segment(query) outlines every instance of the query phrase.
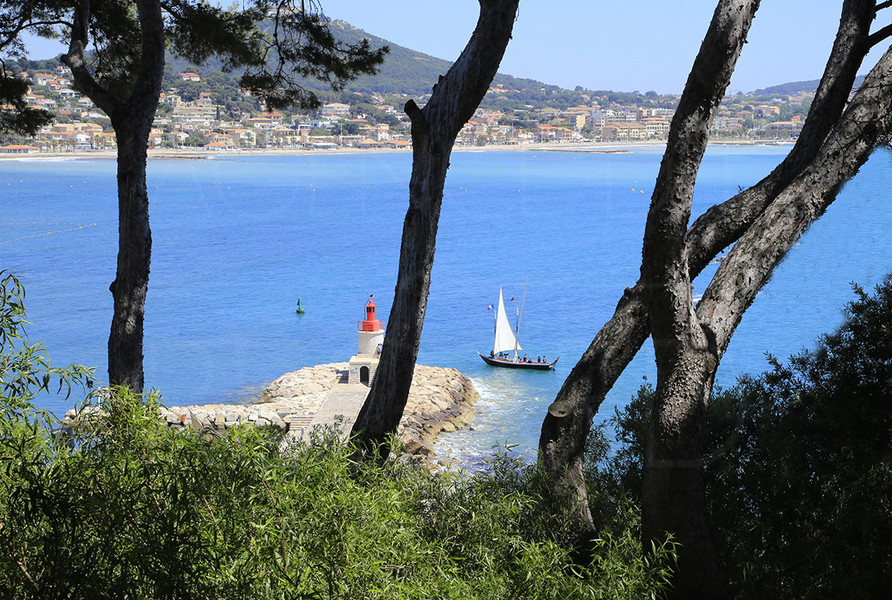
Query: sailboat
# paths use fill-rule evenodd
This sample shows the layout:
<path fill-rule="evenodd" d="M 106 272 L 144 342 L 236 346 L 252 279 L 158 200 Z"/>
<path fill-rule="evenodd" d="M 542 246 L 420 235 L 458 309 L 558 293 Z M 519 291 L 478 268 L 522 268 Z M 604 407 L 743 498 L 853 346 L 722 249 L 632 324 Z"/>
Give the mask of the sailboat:
<path fill-rule="evenodd" d="M 552 370 L 559 359 L 549 362 L 540 356 L 537 361 L 518 356 L 518 350 L 523 350 L 517 340 L 517 334 L 519 327 L 520 314 L 518 314 L 517 324 L 513 330 L 508 319 L 504 304 L 502 290 L 500 286 L 499 298 L 495 322 L 495 332 L 493 348 L 488 357 L 478 351 L 478 355 L 490 366 L 536 370 Z"/>

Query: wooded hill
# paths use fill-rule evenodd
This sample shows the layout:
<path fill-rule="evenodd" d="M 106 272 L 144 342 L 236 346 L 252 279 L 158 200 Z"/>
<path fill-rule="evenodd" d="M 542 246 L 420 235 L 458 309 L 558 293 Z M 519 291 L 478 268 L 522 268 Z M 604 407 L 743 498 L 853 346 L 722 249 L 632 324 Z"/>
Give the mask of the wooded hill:
<path fill-rule="evenodd" d="M 376 75 L 360 77 L 348 85 L 343 93 L 334 92 L 318 81 L 305 79 L 304 86 L 315 91 L 323 102 L 343 102 L 352 104 L 350 96 L 355 94 L 376 95 L 385 98 L 411 97 L 424 100 L 440 76 L 446 73 L 452 62 L 399 45 L 355 27 L 347 21 L 332 21 L 331 28 L 337 39 L 347 43 L 355 43 L 367 38 L 373 48 L 387 46 L 391 49 Z M 587 90 L 580 87 L 570 90 L 531 79 L 519 78 L 500 73 L 494 79 L 492 87 L 499 91 L 488 93 L 480 107 L 505 111 L 537 109 L 548 107 L 563 109 L 573 106 L 597 103 L 603 106 L 619 105 L 646 108 L 674 108 L 677 98 L 673 95 L 660 95 L 653 92 L 640 93 L 618 92 L 610 90 Z M 164 80 L 164 89 L 178 88 L 190 97 L 200 91 L 210 92 L 218 104 L 229 106 L 239 104 L 238 81 L 240 72 L 223 73 L 220 61 L 212 59 L 199 67 L 177 56 L 168 54 Z M 816 80 L 787 83 L 746 94 L 761 97 L 783 97 L 802 92 L 814 92 L 818 84 Z M 60 64 L 56 59 L 26 62 L 18 65 L 11 61 L 12 69 L 48 70 Z M 183 82 L 179 76 L 182 71 L 200 74 L 201 82 Z M 245 102 L 244 110 L 250 110 L 251 102 Z"/>
<path fill-rule="evenodd" d="M 347 43 L 355 43 L 367 38 L 373 48 L 387 46 L 391 49 L 375 76 L 362 76 L 347 85 L 346 91 L 364 94 L 375 94 L 383 97 L 402 96 L 422 98 L 429 94 L 440 76 L 449 69 L 452 63 L 393 43 L 355 27 L 345 21 L 332 21 L 331 28 L 337 40 Z M 550 106 L 561 108 L 587 102 L 592 93 L 585 94 L 582 90 L 572 91 L 530 79 L 523 79 L 499 73 L 493 83 L 493 87 L 501 86 L 505 91 L 497 95 L 489 94 L 483 103 L 484 107 L 516 108 Z M 198 73 L 203 79 L 220 79 L 212 77 L 220 74 L 220 62 L 210 61 L 202 66 L 196 66 L 176 56 L 169 56 L 164 87 L 176 87 L 178 83 L 177 73 L 185 71 Z M 314 90 L 325 101 L 342 101 L 340 94 L 333 92 L 318 81 L 305 79 L 305 86 Z M 238 74 L 234 73 L 227 76 L 236 84 Z M 639 97 L 633 94 L 615 94 L 618 98 L 624 96 Z"/>
<path fill-rule="evenodd" d="M 331 28 L 337 40 L 348 43 L 356 43 L 367 38 L 373 48 L 387 46 L 391 49 L 376 75 L 360 77 L 346 87 L 347 92 L 379 95 L 383 97 L 406 96 L 417 98 L 427 96 L 440 76 L 450 68 L 452 62 L 399 45 L 355 27 L 346 21 L 338 20 L 331 22 Z M 676 95 L 660 95 L 653 92 L 640 93 L 620 92 L 609 90 L 588 90 L 581 87 L 571 90 L 532 79 L 520 78 L 499 72 L 491 87 L 502 91 L 488 94 L 481 103 L 482 108 L 495 108 L 503 110 L 551 107 L 561 109 L 583 104 L 588 105 L 595 101 L 602 106 L 619 105 L 632 105 L 644 108 L 674 108 L 677 100 Z M 804 92 L 815 93 L 819 80 L 786 83 L 745 94 L 763 97 L 784 97 Z M 199 68 L 177 57 L 168 57 L 168 83 L 174 86 L 176 74 L 185 70 L 200 73 L 203 79 L 219 72 L 219 63 L 210 62 Z M 306 86 L 318 92 L 319 96 L 327 101 L 344 101 L 339 96 L 318 82 L 306 79 Z"/>

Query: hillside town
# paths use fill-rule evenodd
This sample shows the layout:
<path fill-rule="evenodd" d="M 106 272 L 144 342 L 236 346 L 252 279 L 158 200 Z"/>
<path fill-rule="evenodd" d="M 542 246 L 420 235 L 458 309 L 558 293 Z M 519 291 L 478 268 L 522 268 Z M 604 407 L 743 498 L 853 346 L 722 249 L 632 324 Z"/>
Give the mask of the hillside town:
<path fill-rule="evenodd" d="M 246 92 L 239 91 L 243 100 L 237 109 L 209 84 L 205 88 L 201 74 L 183 70 L 163 92 L 150 137 L 150 147 L 225 152 L 229 151 L 275 149 L 408 149 L 411 144 L 409 122 L 401 107 L 410 96 L 391 97 L 345 92 L 347 102 L 327 102 L 315 111 L 267 111 Z M 488 99 L 463 128 L 456 141 L 457 146 L 511 146 L 534 144 L 643 142 L 666 140 L 674 110 L 667 107 L 653 107 L 653 91 L 641 97 L 642 102 L 621 104 L 583 95 L 588 103 L 560 108 L 547 106 L 499 109 L 500 99 L 519 92 L 498 84 L 489 89 Z M 31 139 L 5 140 L 0 146 L 1 153 L 25 153 L 112 150 L 117 142 L 109 119 L 87 98 L 75 91 L 67 67 L 60 65 L 48 71 L 23 71 L 18 75 L 32 81 L 27 104 L 54 112 L 55 120 Z M 767 99 L 739 94 L 726 97 L 712 125 L 713 139 L 761 141 L 793 141 L 798 135 L 812 96 L 806 92 Z M 674 106 L 678 96 L 660 96 L 661 104 Z M 415 98 L 421 106 L 426 98 Z"/>

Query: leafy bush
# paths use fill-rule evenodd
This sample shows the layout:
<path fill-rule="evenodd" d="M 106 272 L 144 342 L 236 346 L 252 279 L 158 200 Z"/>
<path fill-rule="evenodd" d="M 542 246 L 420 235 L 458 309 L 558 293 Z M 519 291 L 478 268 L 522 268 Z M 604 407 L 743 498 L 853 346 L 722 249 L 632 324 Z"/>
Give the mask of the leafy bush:
<path fill-rule="evenodd" d="M 665 581 L 664 551 L 654 563 L 641 559 L 634 513 L 622 516 L 625 527 L 599 541 L 591 564 L 577 565 L 569 549 L 555 540 L 538 493 L 538 474 L 510 462 L 498 463 L 491 472 L 464 480 L 448 476 L 431 476 L 414 465 L 390 461 L 383 465 L 351 463 L 348 449 L 324 435 L 282 457 L 276 439 L 253 428 L 238 428 L 222 436 L 177 432 L 157 424 L 157 404 L 120 392 L 108 398 L 97 413 L 72 436 L 61 440 L 44 428 L 4 430 L 0 451 L 5 476 L 0 484 L 0 519 L 4 525 L 1 588 L 8 598 L 68 597 L 73 598 L 337 598 L 639 598 L 653 595 Z"/>
<path fill-rule="evenodd" d="M 158 398 L 139 398 L 121 390 L 94 395 L 81 408 L 78 424 L 61 436 L 52 417 L 36 410 L 20 384 L 2 397 L 4 416 L 0 423 L 0 596 L 11 599 L 204 598 L 630 598 L 653 597 L 665 582 L 672 549 L 659 550 L 649 561 L 640 557 L 637 518 L 630 508 L 614 519 L 616 526 L 595 543 L 592 558 L 582 561 L 559 541 L 569 536 L 543 503 L 543 477 L 534 467 L 524 467 L 505 456 L 496 457 L 488 470 L 473 477 L 434 476 L 403 460 L 364 464 L 351 461 L 352 451 L 324 432 L 282 454 L 279 436 L 250 427 L 229 429 L 225 434 L 171 430 L 160 424 Z M 20 331 L 21 321 L 3 321 L 3 332 Z M 4 306 L 22 307 L 14 292 L 4 299 Z M 27 357 L 18 370 L 27 372 Z"/>
<path fill-rule="evenodd" d="M 846 307 L 846 320 L 836 332 L 822 337 L 816 350 L 792 357 L 786 365 L 769 356 L 771 369 L 759 376 L 744 376 L 734 388 L 716 394 L 709 407 L 706 461 L 707 494 L 714 530 L 729 571 L 733 588 L 738 598 L 886 598 L 892 563 L 892 454 L 892 278 L 887 278 L 872 297 L 856 286 L 857 299 Z M 645 433 L 653 390 L 647 385 L 615 419 L 620 448 L 612 458 L 591 469 L 614 498 L 639 498 Z"/>
<path fill-rule="evenodd" d="M 39 343 L 29 344 L 26 329 L 29 324 L 25 319 L 25 289 L 19 278 L 0 270 L 0 396 L 5 408 L 0 420 L 4 420 L 21 414 L 19 410 L 27 407 L 38 393 L 49 390 L 52 383 L 57 380 L 59 392 L 65 388 L 68 394 L 77 386 L 92 387 L 92 370 L 76 364 L 64 369 L 53 368 L 43 346 Z"/>

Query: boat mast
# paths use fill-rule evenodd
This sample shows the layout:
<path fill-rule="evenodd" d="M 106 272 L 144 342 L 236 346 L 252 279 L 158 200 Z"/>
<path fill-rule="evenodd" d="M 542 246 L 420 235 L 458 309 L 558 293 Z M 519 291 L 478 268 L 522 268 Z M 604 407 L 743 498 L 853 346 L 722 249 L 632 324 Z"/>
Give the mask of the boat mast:
<path fill-rule="evenodd" d="M 496 307 L 494 318 L 494 333 L 493 350 L 491 356 L 497 354 L 496 350 L 498 342 L 498 307 Z M 500 301 L 502 297 L 502 289 L 500 285 Z"/>
<path fill-rule="evenodd" d="M 519 325 L 522 314 L 529 277 L 528 275 L 525 284 L 524 291 L 520 308 L 516 315 L 515 336 L 514 360 L 516 363 L 518 357 L 517 352 Z"/>

